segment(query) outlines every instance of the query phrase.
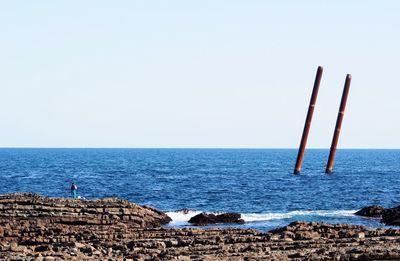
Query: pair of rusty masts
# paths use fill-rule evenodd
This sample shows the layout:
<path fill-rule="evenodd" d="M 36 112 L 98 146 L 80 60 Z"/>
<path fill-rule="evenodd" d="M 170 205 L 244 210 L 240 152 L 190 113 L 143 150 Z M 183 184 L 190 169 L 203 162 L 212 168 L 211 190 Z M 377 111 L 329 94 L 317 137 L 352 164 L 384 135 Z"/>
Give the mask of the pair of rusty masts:
<path fill-rule="evenodd" d="M 294 174 L 299 174 L 301 170 L 305 149 L 310 128 L 315 105 L 321 80 L 323 70 L 323 66 L 319 66 L 317 72 L 312 93 L 305 124 L 298 153 L 298 154 L 294 171 Z M 343 91 L 339 110 L 335 128 L 330 150 L 329 156 L 326 168 L 326 173 L 332 173 L 333 169 L 334 160 L 339 137 L 344 114 L 351 81 L 351 74 L 347 74 Z"/>

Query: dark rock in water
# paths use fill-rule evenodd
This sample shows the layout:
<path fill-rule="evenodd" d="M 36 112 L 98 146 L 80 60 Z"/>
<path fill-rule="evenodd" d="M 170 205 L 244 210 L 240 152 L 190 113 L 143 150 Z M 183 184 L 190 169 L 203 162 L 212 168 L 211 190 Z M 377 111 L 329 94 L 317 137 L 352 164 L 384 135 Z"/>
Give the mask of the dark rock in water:
<path fill-rule="evenodd" d="M 355 213 L 355 215 L 363 216 L 368 217 L 378 218 L 382 218 L 383 214 L 388 210 L 384 208 L 384 207 L 376 205 L 371 206 L 365 207 Z"/>
<path fill-rule="evenodd" d="M 382 216 L 381 222 L 387 225 L 394 225 L 399 226 L 400 224 L 400 206 L 395 208 L 385 209 L 385 210 Z"/>
<path fill-rule="evenodd" d="M 366 207 L 360 210 L 355 213 L 356 215 L 375 218 L 379 218 L 381 219 L 381 223 L 383 223 L 387 225 L 400 226 L 400 205 L 399 207 L 391 208 L 385 208 L 381 206 L 374 205 L 372 206 Z"/>
<path fill-rule="evenodd" d="M 241 214 L 237 213 L 226 213 L 217 215 L 213 214 L 208 214 L 203 212 L 191 218 L 188 222 L 194 225 L 199 226 L 204 226 L 209 224 L 226 223 L 234 223 L 243 224 L 245 220 L 241 219 Z"/>

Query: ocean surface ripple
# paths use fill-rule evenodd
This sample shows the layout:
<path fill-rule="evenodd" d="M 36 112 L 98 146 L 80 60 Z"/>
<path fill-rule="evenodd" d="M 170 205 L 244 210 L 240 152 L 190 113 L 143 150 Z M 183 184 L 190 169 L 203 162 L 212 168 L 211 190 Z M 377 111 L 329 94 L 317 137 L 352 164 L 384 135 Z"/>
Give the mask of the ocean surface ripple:
<path fill-rule="evenodd" d="M 33 192 L 48 196 L 69 197 L 69 188 L 71 180 L 78 184 L 78 194 L 85 198 L 119 197 L 141 204 L 151 205 L 167 212 L 174 220 L 169 226 L 186 226 L 189 218 L 196 213 L 204 212 L 240 212 L 247 223 L 241 227 L 249 227 L 262 230 L 284 225 L 294 220 L 319 221 L 359 224 L 370 226 L 383 226 L 376 220 L 353 216 L 354 211 L 368 205 L 379 204 L 388 207 L 399 206 L 400 194 L 399 172 L 400 168 L 400 150 L 338 150 L 333 175 L 326 175 L 324 171 L 329 151 L 314 149 L 306 151 L 302 172 L 297 176 L 292 174 L 297 153 L 296 149 L 0 149 L 0 172 L 2 183 L 0 193 L 25 192 Z M 185 208 L 193 210 L 186 214 L 176 211 Z"/>

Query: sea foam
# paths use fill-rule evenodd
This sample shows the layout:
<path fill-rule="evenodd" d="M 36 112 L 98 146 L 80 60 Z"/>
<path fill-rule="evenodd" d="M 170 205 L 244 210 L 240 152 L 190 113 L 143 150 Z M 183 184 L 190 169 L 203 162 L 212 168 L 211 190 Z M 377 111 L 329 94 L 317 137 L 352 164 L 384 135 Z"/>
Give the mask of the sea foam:
<path fill-rule="evenodd" d="M 297 211 L 283 212 L 259 213 L 245 213 L 241 214 L 245 222 L 257 222 L 277 220 L 282 220 L 296 218 L 300 219 L 303 217 L 313 216 L 322 217 L 348 217 L 353 216 L 356 210 L 330 210 L 332 211 L 324 210 L 301 210 Z M 187 225 L 190 218 L 198 214 L 202 213 L 202 211 L 190 210 L 188 211 L 181 211 L 169 212 L 165 213 L 172 219 L 171 225 Z M 221 212 L 206 212 L 208 213 L 217 214 L 221 214 Z"/>

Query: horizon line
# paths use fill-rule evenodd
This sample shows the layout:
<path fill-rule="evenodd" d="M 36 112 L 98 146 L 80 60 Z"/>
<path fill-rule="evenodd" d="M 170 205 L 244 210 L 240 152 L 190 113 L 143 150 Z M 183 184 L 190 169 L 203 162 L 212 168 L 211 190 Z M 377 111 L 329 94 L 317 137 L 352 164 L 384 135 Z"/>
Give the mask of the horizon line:
<path fill-rule="evenodd" d="M 298 147 L 85 147 L 81 146 L 73 147 L 64 147 L 60 146 L 60 147 L 53 146 L 46 147 L 22 146 L 4 147 L 0 146 L 0 149 L 206 149 L 215 150 L 222 149 L 220 150 L 226 149 L 239 150 L 243 149 L 254 150 L 264 150 L 268 149 L 273 150 L 285 149 L 290 150 L 298 150 Z M 370 147 L 361 148 L 357 147 L 345 147 L 343 148 L 338 148 L 338 150 L 399 150 L 400 148 L 396 148 L 374 147 L 376 148 Z M 306 148 L 306 150 L 328 150 L 331 148 L 323 147 L 312 147 L 310 148 Z"/>

